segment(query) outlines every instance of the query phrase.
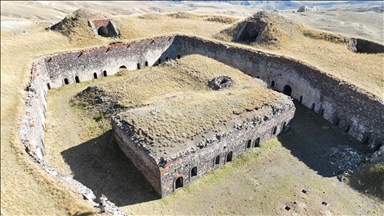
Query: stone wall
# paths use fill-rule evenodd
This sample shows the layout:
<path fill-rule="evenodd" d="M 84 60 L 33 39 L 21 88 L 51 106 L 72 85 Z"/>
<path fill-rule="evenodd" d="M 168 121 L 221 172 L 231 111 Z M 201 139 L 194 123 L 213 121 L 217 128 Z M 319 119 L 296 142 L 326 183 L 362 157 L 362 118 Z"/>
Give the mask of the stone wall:
<path fill-rule="evenodd" d="M 254 116 L 258 116 L 258 122 L 254 119 L 245 121 L 246 118 L 241 115 L 235 117 L 239 123 L 234 125 L 227 131 L 221 131 L 211 137 L 207 137 L 204 143 L 194 143 L 194 147 L 202 146 L 194 151 L 183 151 L 175 154 L 177 159 L 165 162 L 161 161 L 157 163 L 151 155 L 150 150 L 146 149 L 140 140 L 134 140 L 133 131 L 129 130 L 125 123 L 116 117 L 111 118 L 115 137 L 120 147 L 151 184 L 162 198 L 171 193 L 175 190 L 175 182 L 179 177 L 183 177 L 182 184 L 183 186 L 188 183 L 219 167 L 227 162 L 231 161 L 245 151 L 254 147 L 258 147 L 260 143 L 270 139 L 276 136 L 280 133 L 289 129 L 295 112 L 295 108 L 293 103 L 286 95 L 279 95 L 281 103 L 271 105 L 267 105 L 257 110 L 253 110 Z M 195 177 L 190 173 L 194 167 L 197 171 Z M 220 157 L 216 165 L 216 157 Z"/>
<path fill-rule="evenodd" d="M 27 92 L 27 97 L 26 104 L 25 115 L 22 121 L 21 127 L 19 131 L 19 135 L 21 142 L 25 145 L 26 151 L 38 160 L 44 161 L 44 138 L 45 128 L 44 124 L 46 116 L 47 107 L 46 100 L 46 90 L 45 85 L 43 81 L 45 75 L 47 74 L 46 69 L 42 63 L 44 58 L 36 58 L 33 62 L 31 73 L 31 79 L 28 87 L 26 88 Z"/>
<path fill-rule="evenodd" d="M 263 80 L 268 83 L 270 88 L 278 91 L 283 92 L 285 86 L 289 86 L 292 89 L 291 96 L 299 101 L 307 107 L 322 115 L 327 120 L 338 125 L 351 135 L 362 142 L 367 143 L 371 149 L 375 149 L 384 143 L 384 134 L 381 132 L 384 127 L 384 101 L 377 97 L 337 78 L 331 75 L 317 69 L 303 62 L 289 58 L 257 51 L 250 49 L 237 47 L 189 36 L 179 35 L 174 39 L 174 44 L 177 48 L 177 52 L 182 55 L 199 54 L 215 59 L 223 63 L 238 69 L 245 73 Z"/>
<path fill-rule="evenodd" d="M 368 144 L 373 149 L 377 148 L 384 143 L 384 135 L 381 130 L 384 126 L 384 101 L 369 93 L 304 63 L 296 60 L 249 49 L 232 46 L 199 38 L 182 35 L 169 35 L 138 40 L 125 43 L 115 43 L 105 46 L 84 49 L 76 51 L 48 55 L 35 59 L 32 64 L 31 77 L 25 111 L 19 133 L 20 138 L 28 153 L 40 162 L 44 160 L 44 124 L 46 109 L 46 89 L 56 88 L 66 84 L 85 81 L 117 73 L 120 67 L 124 66 L 129 70 L 134 70 L 147 66 L 155 65 L 168 59 L 175 59 L 185 55 L 198 54 L 212 58 L 238 69 L 254 77 L 262 79 L 272 88 L 282 93 L 287 85 L 291 87 L 290 95 L 331 122 L 340 126 L 357 139 Z"/>
<path fill-rule="evenodd" d="M 161 180 L 158 165 L 154 159 L 148 155 L 149 153 L 147 149 L 146 149 L 136 141 L 131 139 L 127 135 L 127 133 L 130 133 L 128 128 L 114 117 L 113 116 L 111 122 L 114 133 L 114 136 L 119 146 L 136 167 L 138 168 L 148 181 L 153 187 L 158 194 L 162 194 L 161 189 Z"/>
<path fill-rule="evenodd" d="M 232 129 L 232 130 L 220 133 L 220 138 L 217 140 L 217 135 L 213 137 L 208 137 L 207 140 L 211 140 L 207 146 L 194 152 L 192 152 L 178 159 L 165 164 L 164 168 L 160 168 L 162 187 L 162 197 L 163 197 L 175 191 L 175 181 L 181 177 L 183 186 L 196 179 L 212 171 L 237 157 L 244 152 L 254 147 L 258 147 L 260 143 L 270 139 L 276 136 L 280 133 L 289 130 L 291 125 L 291 121 L 294 116 L 295 110 L 294 104 L 290 101 L 286 99 L 282 99 L 287 102 L 277 110 L 270 107 L 272 106 L 265 106 L 258 110 L 252 112 L 262 113 L 263 116 L 271 116 L 271 118 L 265 119 L 261 119 L 261 122 L 243 122 Z M 192 175 L 192 168 L 196 168 L 197 172 L 195 176 Z M 216 159 L 219 155 L 219 161 L 216 165 Z"/>
<path fill-rule="evenodd" d="M 162 62 L 169 58 L 174 60 L 177 56 L 173 44 L 174 36 L 162 36 L 160 37 L 148 38 L 127 43 L 114 43 L 110 45 L 57 54 L 45 56 L 45 65 L 47 69 L 49 77 L 46 81 L 50 86 L 52 88 L 56 88 L 66 84 L 80 82 L 115 74 L 118 72 L 120 67 L 124 67 L 130 70 L 135 70 L 141 68 L 158 64 L 159 60 Z"/>

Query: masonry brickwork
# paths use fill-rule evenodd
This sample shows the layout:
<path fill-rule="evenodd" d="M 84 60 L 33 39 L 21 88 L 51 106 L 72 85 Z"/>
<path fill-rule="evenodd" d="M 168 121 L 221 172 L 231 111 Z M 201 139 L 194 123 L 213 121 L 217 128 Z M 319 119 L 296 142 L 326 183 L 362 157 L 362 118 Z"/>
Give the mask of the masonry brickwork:
<path fill-rule="evenodd" d="M 164 61 L 192 54 L 198 54 L 212 58 L 240 70 L 245 73 L 258 78 L 268 83 L 269 87 L 277 91 L 284 92 L 289 89 L 288 93 L 307 107 L 322 115 L 325 119 L 337 125 L 354 137 L 374 149 L 380 147 L 384 142 L 384 136 L 382 129 L 384 125 L 384 101 L 380 98 L 300 61 L 289 58 L 244 48 L 237 47 L 221 43 L 184 35 L 170 35 L 158 37 L 149 38 L 123 43 L 116 43 L 105 46 L 91 48 L 39 57 L 33 61 L 30 84 L 28 88 L 28 96 L 26 102 L 26 112 L 23 118 L 19 133 L 21 141 L 26 147 L 27 152 L 39 161 L 44 161 L 44 124 L 46 108 L 46 91 L 51 88 L 57 88 L 63 85 L 99 78 L 117 73 L 120 67 L 124 66 L 129 70 L 133 70 L 147 66 L 155 65 Z"/>
<path fill-rule="evenodd" d="M 151 150 L 146 148 L 147 144 L 145 141 L 137 140 L 132 135 L 134 132 L 129 129 L 125 122 L 116 117 L 112 117 L 112 125 L 116 140 L 120 147 L 135 165 L 139 169 L 161 197 L 164 197 L 194 180 L 230 161 L 251 148 L 258 147 L 260 143 L 270 139 L 285 131 L 289 130 L 295 111 L 294 103 L 286 96 L 281 94 L 277 94 L 279 103 L 274 103 L 266 105 L 259 109 L 250 111 L 250 112 L 245 111 L 242 115 L 236 116 L 234 121 L 230 123 L 225 123 L 233 126 L 228 130 L 222 130 L 203 139 L 204 140 L 195 139 L 193 147 L 186 146 L 185 148 L 174 154 L 166 157 L 157 158 L 151 154 Z"/>

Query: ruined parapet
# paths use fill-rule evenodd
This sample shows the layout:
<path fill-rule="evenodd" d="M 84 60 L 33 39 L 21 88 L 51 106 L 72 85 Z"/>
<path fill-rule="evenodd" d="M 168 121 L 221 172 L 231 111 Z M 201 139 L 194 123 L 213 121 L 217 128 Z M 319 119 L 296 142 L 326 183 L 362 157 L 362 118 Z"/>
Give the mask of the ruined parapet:
<path fill-rule="evenodd" d="M 120 147 L 127 156 L 140 171 L 161 197 L 164 197 L 200 177 L 233 160 L 247 150 L 257 147 L 263 142 L 272 138 L 283 132 L 289 130 L 295 111 L 295 107 L 292 101 L 287 96 L 274 92 L 276 96 L 275 101 L 269 103 L 251 110 L 245 111 L 232 115 L 231 118 L 221 120 L 222 123 L 216 124 L 212 130 L 200 132 L 192 136 L 194 138 L 186 139 L 182 143 L 163 142 L 159 143 L 155 137 L 146 138 L 146 128 L 142 128 L 129 122 L 129 118 L 133 114 L 124 112 L 112 117 L 112 126 L 115 138 Z M 203 116 L 206 111 L 206 107 L 197 107 L 194 111 L 196 116 Z M 138 109 L 147 109 L 158 110 L 158 113 L 164 113 L 168 110 L 157 109 L 156 107 L 146 107 Z M 172 128 L 168 128 L 169 136 L 179 136 L 172 133 Z M 189 109 L 183 107 L 180 112 L 188 112 Z M 136 109 L 135 115 L 140 115 Z"/>
<path fill-rule="evenodd" d="M 259 78 L 267 83 L 269 88 L 285 93 L 297 100 L 310 109 L 321 115 L 325 119 L 338 126 L 373 150 L 379 148 L 384 142 L 384 136 L 381 129 L 384 128 L 384 100 L 366 91 L 305 63 L 294 59 L 289 58 L 250 49 L 238 47 L 194 37 L 180 35 L 175 38 L 174 44 L 181 50 L 185 51 L 184 55 L 193 54 L 197 53 L 215 59 L 254 77 Z"/>
<path fill-rule="evenodd" d="M 348 43 L 348 50 L 358 53 L 369 53 L 367 54 L 374 53 L 384 53 L 384 45 L 380 44 L 370 41 L 362 39 L 356 38 L 351 38 Z"/>
<path fill-rule="evenodd" d="M 250 49 L 238 47 L 226 44 L 183 35 L 169 35 L 159 37 L 143 39 L 126 43 L 119 43 L 76 51 L 44 56 L 35 60 L 33 66 L 26 104 L 26 111 L 19 134 L 22 142 L 31 155 L 41 161 L 43 157 L 43 144 L 45 105 L 44 99 L 47 89 L 59 87 L 63 85 L 97 78 L 102 76 L 116 73 L 121 66 L 125 66 L 129 70 L 135 70 L 144 65 L 155 65 L 169 59 L 192 54 L 199 54 L 215 59 L 254 77 L 259 78 L 268 83 L 268 87 L 289 95 L 327 120 L 342 128 L 348 133 L 373 149 L 380 147 L 384 142 L 382 131 L 384 127 L 384 101 L 380 98 L 324 72 L 303 62 L 289 58 Z M 214 141 L 214 137 L 222 137 L 222 134 L 217 134 L 201 143 L 197 148 L 193 148 L 188 151 L 195 151 Z M 167 164 L 168 160 L 163 157 L 153 163 L 154 168 Z M 221 159 L 228 156 L 229 152 L 221 152 Z M 199 171 L 196 175 L 190 174 L 192 179 L 200 175 Z M 140 144 L 135 143 L 138 149 L 144 149 Z M 211 156 L 219 151 L 211 151 Z M 254 136 L 250 141 L 258 139 Z M 173 182 L 167 188 L 172 188 Z M 235 126 L 240 129 L 244 126 Z M 184 168 L 183 172 L 190 171 Z M 191 169 L 191 173 L 196 173 Z"/>
<path fill-rule="evenodd" d="M 117 29 L 115 21 L 112 19 L 90 19 L 89 21 L 88 19 L 88 24 L 92 29 L 92 30 L 97 38 L 99 36 L 106 37 L 120 37 L 120 35 Z"/>

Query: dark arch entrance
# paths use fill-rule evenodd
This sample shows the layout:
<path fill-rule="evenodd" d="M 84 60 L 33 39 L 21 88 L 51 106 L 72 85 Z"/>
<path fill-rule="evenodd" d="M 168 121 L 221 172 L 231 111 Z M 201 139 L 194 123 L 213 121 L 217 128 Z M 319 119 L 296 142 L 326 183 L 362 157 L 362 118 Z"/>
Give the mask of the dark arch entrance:
<path fill-rule="evenodd" d="M 226 162 L 231 162 L 232 160 L 233 153 L 231 150 L 226 156 Z"/>
<path fill-rule="evenodd" d="M 176 189 L 183 187 L 183 177 L 180 177 L 176 179 L 174 185 L 174 190 L 178 190 Z"/>
<path fill-rule="evenodd" d="M 190 172 L 190 176 L 193 177 L 197 176 L 197 167 L 193 167 Z"/>
<path fill-rule="evenodd" d="M 248 38 L 250 42 L 255 42 L 259 34 L 259 32 L 257 30 L 253 29 L 249 31 L 248 34 Z"/>
<path fill-rule="evenodd" d="M 254 143 L 254 147 L 260 147 L 260 138 L 257 138 Z"/>
<path fill-rule="evenodd" d="M 98 35 L 105 37 L 109 36 L 108 35 L 108 30 L 106 26 L 102 26 L 98 28 Z"/>
<path fill-rule="evenodd" d="M 220 155 L 218 155 L 215 159 L 215 165 L 219 165 L 220 163 Z"/>
<path fill-rule="evenodd" d="M 292 92 L 292 88 L 288 85 L 285 85 L 283 89 L 283 94 L 290 96 L 291 96 Z"/>

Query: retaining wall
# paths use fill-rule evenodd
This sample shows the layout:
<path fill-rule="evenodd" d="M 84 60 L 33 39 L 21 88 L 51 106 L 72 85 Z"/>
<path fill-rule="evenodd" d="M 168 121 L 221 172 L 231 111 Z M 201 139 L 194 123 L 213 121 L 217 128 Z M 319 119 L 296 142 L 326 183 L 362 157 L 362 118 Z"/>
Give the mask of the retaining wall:
<path fill-rule="evenodd" d="M 372 149 L 376 149 L 384 143 L 384 136 L 383 132 L 384 124 L 384 101 L 381 99 L 367 92 L 313 67 L 303 62 L 289 58 L 271 54 L 268 54 L 250 49 L 231 46 L 216 42 L 204 40 L 196 37 L 177 35 L 174 41 L 176 52 L 182 55 L 199 54 L 215 59 L 223 63 L 238 69 L 245 73 L 254 77 L 258 77 L 269 84 L 270 87 L 278 91 L 283 92 L 285 86 L 289 85 L 292 90 L 291 96 L 300 101 L 302 104 L 320 114 L 327 120 L 338 125 L 358 140 L 367 144 Z"/>
<path fill-rule="evenodd" d="M 30 84 L 28 88 L 28 96 L 26 102 L 26 111 L 19 133 L 21 141 L 26 147 L 27 152 L 39 161 L 44 161 L 44 124 L 46 108 L 46 91 L 51 88 L 56 88 L 64 85 L 93 79 L 115 74 L 122 65 L 129 70 L 133 70 L 147 66 L 155 65 L 168 59 L 175 59 L 185 55 L 198 54 L 212 58 L 238 69 L 254 77 L 258 77 L 271 85 L 273 80 L 274 85 L 270 87 L 278 91 L 283 91 L 285 86 L 289 85 L 292 89 L 291 96 L 321 115 L 327 120 L 342 127 L 347 132 L 373 149 L 380 147 L 384 142 L 384 135 L 383 131 L 384 125 L 384 100 L 379 98 L 352 85 L 338 79 L 300 61 L 276 55 L 268 54 L 250 49 L 237 47 L 193 37 L 182 35 L 171 35 L 138 40 L 127 43 L 116 43 L 106 46 L 84 49 L 76 51 L 55 54 L 39 57 L 33 61 Z"/>
<path fill-rule="evenodd" d="M 205 142 L 200 149 L 195 147 L 202 143 L 195 143 L 187 139 L 186 142 L 192 142 L 192 151 L 187 151 L 183 150 L 168 157 L 165 162 L 161 160 L 159 161 L 152 157 L 150 150 L 145 148 L 146 144 L 144 141 L 137 140 L 132 136 L 134 132 L 129 130 L 123 121 L 115 117 L 111 118 L 115 137 L 119 145 L 128 157 L 143 174 L 162 198 L 176 190 L 176 181 L 179 179 L 181 187 L 198 178 L 214 170 L 227 162 L 231 161 L 245 151 L 254 147 L 258 147 L 260 142 L 268 140 L 289 129 L 291 125 L 291 121 L 294 116 L 295 110 L 294 104 L 284 95 L 280 95 L 281 100 L 285 103 L 267 105 L 257 110 L 252 111 L 259 121 L 253 119 L 246 121 L 247 118 L 240 116 L 235 117 L 240 123 L 226 131 L 222 131 L 205 139 Z M 196 168 L 195 176 L 192 173 L 192 168 Z M 173 156 L 177 159 L 170 160 Z"/>

